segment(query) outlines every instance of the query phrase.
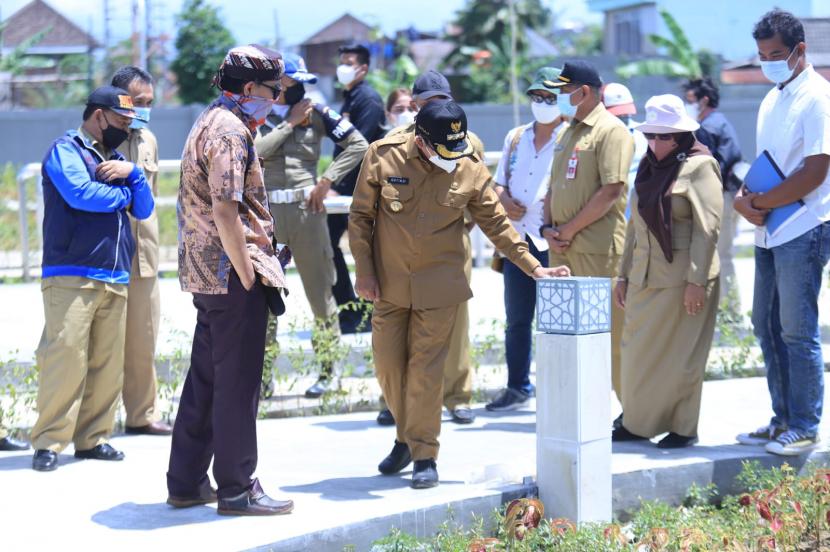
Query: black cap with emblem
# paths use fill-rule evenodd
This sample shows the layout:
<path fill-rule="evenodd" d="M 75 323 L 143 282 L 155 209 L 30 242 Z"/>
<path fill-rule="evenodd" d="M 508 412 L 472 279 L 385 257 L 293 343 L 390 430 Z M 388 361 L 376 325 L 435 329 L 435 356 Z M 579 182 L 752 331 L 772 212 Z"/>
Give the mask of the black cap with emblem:
<path fill-rule="evenodd" d="M 565 62 L 563 68 L 554 82 L 549 84 L 550 87 L 561 87 L 569 84 L 582 85 L 586 85 L 598 88 L 602 86 L 602 81 L 596 69 L 590 64 L 584 61 Z"/>
<path fill-rule="evenodd" d="M 467 138 L 467 119 L 464 110 L 455 102 L 451 100 L 436 100 L 428 103 L 417 113 L 415 118 L 416 134 L 422 136 L 432 145 L 439 157 L 446 160 L 453 160 L 472 155 L 473 149 Z"/>
<path fill-rule="evenodd" d="M 451 91 L 449 83 L 445 76 L 439 72 L 434 70 L 429 70 L 417 77 L 413 86 L 413 99 L 418 100 L 426 100 L 438 96 L 444 96 L 449 99 L 452 99 Z"/>

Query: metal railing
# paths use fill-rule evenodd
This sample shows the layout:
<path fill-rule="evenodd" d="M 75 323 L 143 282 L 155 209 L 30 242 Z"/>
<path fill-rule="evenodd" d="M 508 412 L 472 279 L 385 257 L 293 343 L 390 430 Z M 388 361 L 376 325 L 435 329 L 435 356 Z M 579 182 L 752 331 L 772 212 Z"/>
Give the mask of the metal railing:
<path fill-rule="evenodd" d="M 35 236 L 41 247 L 43 242 L 42 227 L 44 212 L 41 167 L 41 163 L 30 163 L 23 166 L 16 175 L 19 200 L 17 206 L 20 229 L 22 279 L 27 282 L 31 280 L 33 267 L 39 266 L 42 250 L 33 250 L 28 221 L 29 212 L 35 211 L 36 215 Z M 477 226 L 471 233 L 474 266 L 482 266 L 485 262 L 485 251 L 487 239 Z M 351 201 L 350 196 L 341 198 L 329 198 L 324 201 L 328 214 L 348 214 Z M 180 168 L 180 160 L 160 160 L 158 164 L 159 173 L 179 172 Z M 488 166 L 495 167 L 501 156 L 500 152 L 485 152 L 485 161 Z M 176 202 L 176 196 L 162 196 L 155 199 L 157 206 L 173 206 Z M 27 183 L 32 178 L 36 178 L 34 198 L 28 198 Z"/>

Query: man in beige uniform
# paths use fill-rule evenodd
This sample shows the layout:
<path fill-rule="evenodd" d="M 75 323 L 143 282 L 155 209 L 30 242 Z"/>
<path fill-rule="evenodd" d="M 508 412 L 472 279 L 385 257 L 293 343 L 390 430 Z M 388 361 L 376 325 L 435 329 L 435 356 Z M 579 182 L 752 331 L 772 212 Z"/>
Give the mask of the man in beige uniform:
<path fill-rule="evenodd" d="M 263 125 L 259 128 L 254 144 L 263 161 L 265 185 L 269 195 L 269 206 L 275 221 L 275 233 L 277 242 L 288 246 L 298 270 L 315 320 L 315 337 L 312 341 L 315 351 L 331 348 L 318 337 L 322 333 L 334 340 L 339 333 L 337 318 L 338 308 L 332 292 L 336 277 L 332 248 L 323 201 L 331 187 L 360 163 L 368 146 L 366 140 L 349 121 L 327 106 L 313 103 L 305 97 L 304 83 L 317 83 L 317 76 L 308 72 L 303 58 L 294 54 L 285 54 L 285 72 L 281 80 L 282 92 Z M 307 398 L 317 398 L 327 391 L 331 382 L 333 367 L 331 360 L 322 360 L 319 380 L 304 392 Z M 343 149 L 318 179 L 317 168 L 323 141 L 327 137 Z"/>
<path fill-rule="evenodd" d="M 131 273 L 128 297 L 122 398 L 126 414 L 126 432 L 131 434 L 170 435 L 173 428 L 160 420 L 156 405 L 157 386 L 155 364 L 155 352 L 160 320 L 160 303 L 158 277 L 159 235 L 157 215 L 155 209 L 146 220 L 138 220 L 130 215 L 131 230 L 136 243 L 136 251 L 132 260 Z M 130 134 L 120 149 L 126 160 L 133 162 L 143 170 L 154 197 L 157 197 L 158 148 L 155 136 L 147 127 L 151 107 L 154 100 L 154 87 L 151 75 L 138 67 L 127 66 L 118 70 L 113 77 L 112 85 L 127 90 L 133 100 L 137 116 L 131 124 Z"/>
<path fill-rule="evenodd" d="M 549 265 L 566 264 L 575 276 L 615 277 L 624 245 L 625 225 L 626 190 L 629 168 L 634 150 L 634 140 L 625 125 L 601 104 L 600 90 L 602 83 L 596 70 L 586 62 L 567 62 L 554 85 L 560 90 L 557 103 L 563 115 L 572 117 L 572 123 L 562 136 L 555 150 L 548 199 L 545 206 L 543 235 L 549 242 Z M 612 382 L 617 397 L 621 398 L 620 365 L 620 344 L 624 314 L 616 305 L 612 312 Z"/>
<path fill-rule="evenodd" d="M 443 373 L 449 339 L 459 305 L 473 295 L 464 272 L 463 230 L 465 208 L 500 251 L 529 274 L 538 277 L 567 274 L 567 268 L 545 269 L 528 252 L 527 246 L 514 230 L 490 185 L 490 173 L 481 161 L 471 156 L 472 148 L 466 139 L 466 114 L 454 101 L 436 101 L 425 104 L 416 117 L 416 133 L 392 136 L 371 144 L 362 166 L 351 209 L 349 239 L 356 266 L 358 295 L 375 303 L 372 324 L 373 351 L 377 375 L 388 404 L 397 423 L 397 439 L 390 455 L 379 464 L 380 473 L 395 474 L 415 459 L 412 488 L 429 488 L 439 484 L 436 463 L 439 445 Z"/>
<path fill-rule="evenodd" d="M 460 424 L 469 424 L 475 420 L 475 414 L 470 407 L 472 396 L 472 378 L 473 374 L 470 359 L 469 320 L 469 309 L 466 301 L 459 305 L 449 344 L 444 370 L 444 388 L 443 403 L 450 415 L 453 422 Z M 411 107 L 416 113 L 431 100 L 452 100 L 450 85 L 446 78 L 439 72 L 431 70 L 419 76 L 414 83 Z M 465 224 L 463 240 L 465 260 L 464 271 L 469 282 L 472 274 L 472 247 L 469 233 L 475 225 L 465 210 Z M 484 147 L 479 137 L 468 130 L 467 139 L 479 161 L 484 161 Z M 395 420 L 381 395 L 381 411 L 376 419 L 380 425 L 395 425 Z M 388 132 L 387 137 L 403 133 L 415 133 L 415 123 L 398 127 Z"/>

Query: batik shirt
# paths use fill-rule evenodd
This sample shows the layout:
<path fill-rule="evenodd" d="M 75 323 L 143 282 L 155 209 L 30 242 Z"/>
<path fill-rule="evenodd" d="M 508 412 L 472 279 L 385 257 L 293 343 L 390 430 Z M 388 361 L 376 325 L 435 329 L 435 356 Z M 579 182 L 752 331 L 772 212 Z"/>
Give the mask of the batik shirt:
<path fill-rule="evenodd" d="M 213 212 L 213 203 L 217 201 L 235 201 L 239 203 L 239 213 L 243 226 L 248 251 L 257 275 L 266 286 L 286 288 L 284 275 L 272 244 L 273 220 L 269 211 L 261 168 L 245 116 L 231 99 L 221 96 L 201 114 L 190 131 L 182 155 L 180 183 L 177 206 L 178 232 L 179 279 L 183 291 L 206 294 L 227 294 L 229 272 L 233 267 L 222 245 Z"/>

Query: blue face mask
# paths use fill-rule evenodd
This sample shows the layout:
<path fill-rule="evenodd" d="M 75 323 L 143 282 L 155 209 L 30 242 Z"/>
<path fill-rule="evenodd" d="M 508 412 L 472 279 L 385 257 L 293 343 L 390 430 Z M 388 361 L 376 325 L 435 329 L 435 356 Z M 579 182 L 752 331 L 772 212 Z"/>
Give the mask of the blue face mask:
<path fill-rule="evenodd" d="M 137 116 L 138 117 L 131 121 L 130 128 L 133 129 L 137 129 L 146 128 L 150 119 L 151 108 L 147 107 L 134 107 L 134 110 Z"/>
<path fill-rule="evenodd" d="M 762 72 L 767 79 L 776 84 L 781 84 L 790 80 L 794 72 L 795 68 L 789 68 L 789 60 L 797 49 L 794 49 L 785 60 L 771 61 L 760 61 Z"/>
<path fill-rule="evenodd" d="M 255 96 L 246 96 L 234 95 L 234 98 L 243 113 L 252 119 L 258 124 L 262 124 L 269 113 L 274 104 L 273 100 Z"/>
<path fill-rule="evenodd" d="M 579 105 L 571 105 L 571 97 L 573 93 L 562 93 L 560 92 L 557 96 L 557 104 L 562 115 L 563 115 L 569 118 L 573 118 L 577 111 Z"/>

